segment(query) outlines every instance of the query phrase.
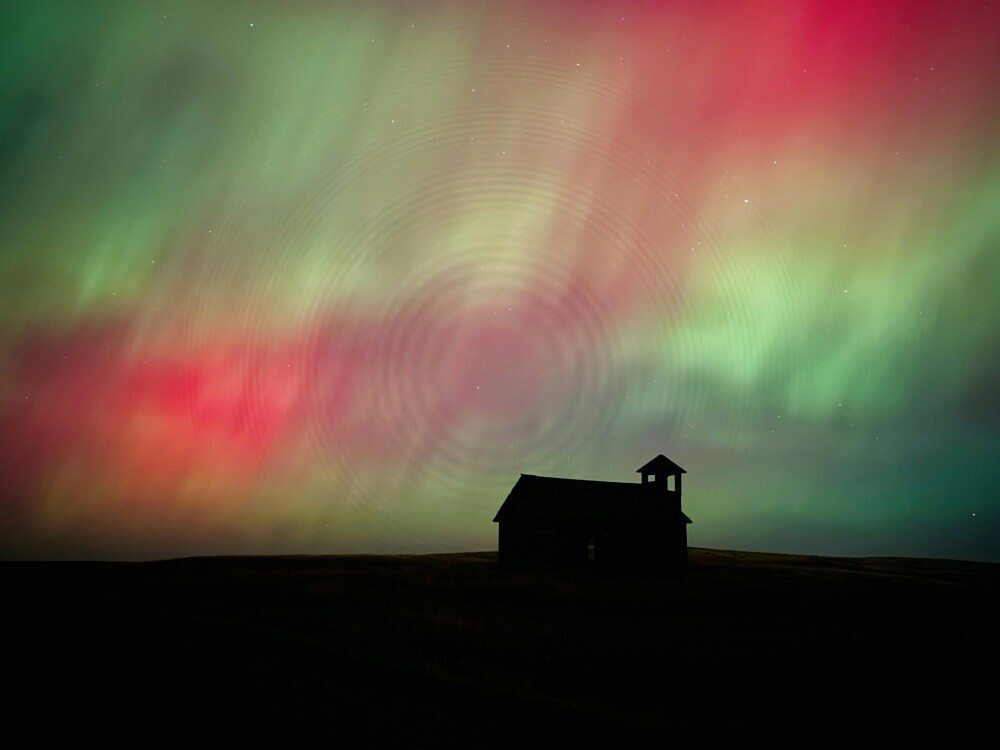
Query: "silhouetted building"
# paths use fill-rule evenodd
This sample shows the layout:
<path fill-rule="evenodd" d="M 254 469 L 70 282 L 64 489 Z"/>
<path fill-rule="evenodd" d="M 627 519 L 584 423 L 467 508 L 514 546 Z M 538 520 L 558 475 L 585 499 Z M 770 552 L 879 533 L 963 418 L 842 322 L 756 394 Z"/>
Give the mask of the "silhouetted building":
<path fill-rule="evenodd" d="M 643 476 L 640 484 L 558 478 L 522 474 L 493 519 L 499 526 L 499 560 L 502 568 L 584 568 L 588 567 L 681 570 L 687 566 L 687 524 L 693 523 L 681 509 L 681 480 L 685 470 L 661 454 L 636 471 Z"/>

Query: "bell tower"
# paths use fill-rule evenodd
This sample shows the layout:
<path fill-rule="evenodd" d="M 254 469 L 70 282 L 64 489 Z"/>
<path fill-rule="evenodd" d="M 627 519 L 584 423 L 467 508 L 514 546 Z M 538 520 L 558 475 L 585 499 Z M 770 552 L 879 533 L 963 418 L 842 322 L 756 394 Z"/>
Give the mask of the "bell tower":
<path fill-rule="evenodd" d="M 677 511 L 681 511 L 682 483 L 682 475 L 687 471 L 663 455 L 660 454 L 636 471 L 642 475 L 642 484 L 648 487 L 652 492 L 668 501 L 675 507 Z"/>

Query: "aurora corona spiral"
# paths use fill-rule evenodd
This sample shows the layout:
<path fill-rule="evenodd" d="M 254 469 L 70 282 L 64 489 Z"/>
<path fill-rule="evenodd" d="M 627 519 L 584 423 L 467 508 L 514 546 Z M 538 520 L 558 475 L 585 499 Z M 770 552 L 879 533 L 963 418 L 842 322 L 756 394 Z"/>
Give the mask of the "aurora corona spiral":
<path fill-rule="evenodd" d="M 11 558 L 144 558 L 227 553 L 422 552 L 495 548 L 494 513 L 521 472 L 631 482 L 636 468 L 661 451 L 685 466 L 692 545 L 827 554 L 901 554 L 1000 560 L 997 488 L 1000 483 L 1000 119 L 1000 5 L 968 2 L 371 2 L 42 2 L 0 10 L 0 556 Z"/>

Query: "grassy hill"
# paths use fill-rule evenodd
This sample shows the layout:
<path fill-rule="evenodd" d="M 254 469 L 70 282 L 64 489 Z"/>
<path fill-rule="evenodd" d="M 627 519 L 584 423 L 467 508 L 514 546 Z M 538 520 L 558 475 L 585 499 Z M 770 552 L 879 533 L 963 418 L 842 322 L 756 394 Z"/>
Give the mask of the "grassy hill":
<path fill-rule="evenodd" d="M 10 716 L 60 716 L 51 732 L 75 731 L 98 716 L 113 717 L 104 731 L 184 731 L 208 725 L 229 733 L 325 731 L 351 745 L 388 741 L 415 746 L 492 746 L 577 741 L 590 743 L 603 732 L 615 732 L 625 741 L 736 739 L 812 744 L 832 738 L 897 741 L 938 735 L 953 740 L 988 724 L 997 680 L 999 564 L 893 558 L 834 558 L 691 549 L 689 573 L 671 577 L 601 573 L 528 574 L 498 572 L 495 553 L 400 556 L 207 557 L 140 563 L 1 563 L 0 572 L 6 606 L 6 684 L 17 686 Z"/>

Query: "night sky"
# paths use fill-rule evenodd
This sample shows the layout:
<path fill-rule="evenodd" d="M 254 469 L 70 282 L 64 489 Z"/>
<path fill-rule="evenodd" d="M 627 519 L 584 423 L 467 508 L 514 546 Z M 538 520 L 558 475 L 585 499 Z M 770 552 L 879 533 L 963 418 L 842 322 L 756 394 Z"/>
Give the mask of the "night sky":
<path fill-rule="evenodd" d="M 3 3 L 0 25 L 0 558 L 144 558 L 198 554 L 452 551 L 497 548 L 493 515 L 521 472 L 623 481 L 659 452 L 682 464 L 691 545 L 791 552 L 1000 559 L 1000 4 L 993 2 L 365 2 L 39 2 Z"/>

